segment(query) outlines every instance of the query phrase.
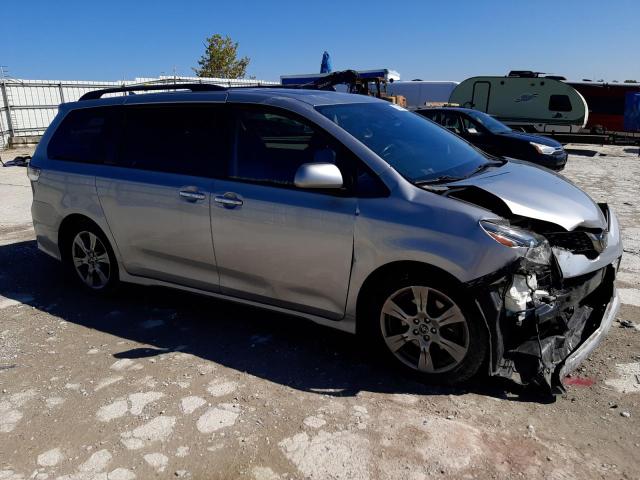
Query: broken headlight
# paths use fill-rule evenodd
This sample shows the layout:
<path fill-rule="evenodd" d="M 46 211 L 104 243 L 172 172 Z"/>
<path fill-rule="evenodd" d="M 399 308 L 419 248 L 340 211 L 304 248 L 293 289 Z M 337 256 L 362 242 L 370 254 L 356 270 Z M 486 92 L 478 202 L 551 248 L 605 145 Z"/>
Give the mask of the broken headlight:
<path fill-rule="evenodd" d="M 481 220 L 480 225 L 487 234 L 497 242 L 505 246 L 512 248 L 526 248 L 525 259 L 535 264 L 544 265 L 550 265 L 552 252 L 548 241 L 543 237 L 532 232 L 512 226 L 507 223 L 500 223 L 495 221 Z"/>

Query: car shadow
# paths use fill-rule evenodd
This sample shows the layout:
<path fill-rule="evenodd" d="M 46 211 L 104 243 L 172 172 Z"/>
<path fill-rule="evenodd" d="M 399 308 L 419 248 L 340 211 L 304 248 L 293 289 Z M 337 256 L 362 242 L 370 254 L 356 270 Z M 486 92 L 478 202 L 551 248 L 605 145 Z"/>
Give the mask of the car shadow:
<path fill-rule="evenodd" d="M 565 152 L 571 155 L 582 156 L 593 157 L 597 155 L 599 151 L 586 149 L 581 149 L 565 148 Z"/>
<path fill-rule="evenodd" d="M 174 351 L 181 351 L 283 385 L 303 391 L 335 396 L 353 396 L 362 391 L 435 395 L 458 395 L 471 392 L 510 400 L 543 403 L 553 402 L 553 397 L 530 395 L 509 382 L 493 378 L 481 378 L 461 389 L 424 384 L 390 366 L 367 345 L 353 335 L 320 326 L 300 318 L 175 290 L 125 285 L 114 296 L 105 298 L 84 291 L 67 276 L 58 262 L 38 251 L 35 240 L 0 246 L 0 295 L 24 303 L 67 321 L 149 346 L 114 353 L 115 358 L 146 358 Z"/>

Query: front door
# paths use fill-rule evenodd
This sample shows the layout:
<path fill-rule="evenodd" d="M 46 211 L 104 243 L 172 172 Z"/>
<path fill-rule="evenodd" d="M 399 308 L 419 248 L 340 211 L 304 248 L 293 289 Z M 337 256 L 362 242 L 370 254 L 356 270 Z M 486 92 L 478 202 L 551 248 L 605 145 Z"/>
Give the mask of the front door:
<path fill-rule="evenodd" d="M 223 125 L 221 105 L 163 104 L 124 106 L 124 128 L 119 156 L 116 165 L 102 167 L 95 180 L 99 198 L 127 273 L 212 291 L 218 290 L 219 286 L 210 224 L 210 202 L 216 163 L 224 164 L 224 142 L 219 139 Z"/>
<path fill-rule="evenodd" d="M 211 212 L 213 233 L 222 292 L 283 307 L 334 318 L 341 318 L 344 314 L 352 260 L 356 199 L 350 193 L 350 168 L 340 148 L 333 149 L 335 161 L 345 177 L 345 188 L 338 191 L 302 190 L 294 186 L 295 172 L 301 164 L 313 162 L 315 151 L 333 148 L 327 136 L 297 117 L 282 110 L 256 106 L 235 108 L 235 143 L 225 179 L 216 180 Z"/>
<path fill-rule="evenodd" d="M 465 115 L 460 116 L 463 133 L 462 136 L 471 143 L 482 150 L 493 155 L 501 155 L 500 141 L 500 137 L 492 134 L 483 126 L 479 124 L 474 120 Z"/>

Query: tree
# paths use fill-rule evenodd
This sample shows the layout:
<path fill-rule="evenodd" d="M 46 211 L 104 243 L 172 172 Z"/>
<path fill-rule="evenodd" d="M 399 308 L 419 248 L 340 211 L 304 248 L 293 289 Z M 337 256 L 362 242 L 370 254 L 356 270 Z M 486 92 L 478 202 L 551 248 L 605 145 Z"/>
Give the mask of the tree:
<path fill-rule="evenodd" d="M 211 77 L 236 79 L 245 77 L 247 67 L 250 61 L 249 57 L 238 58 L 237 51 L 238 47 L 238 43 L 233 41 L 228 35 L 224 37 L 219 34 L 215 34 L 205 40 L 205 52 L 198 62 L 199 68 L 192 68 L 198 77 Z"/>
<path fill-rule="evenodd" d="M 632 79 L 627 79 L 629 80 L 624 80 L 624 83 L 638 83 L 637 81 Z"/>

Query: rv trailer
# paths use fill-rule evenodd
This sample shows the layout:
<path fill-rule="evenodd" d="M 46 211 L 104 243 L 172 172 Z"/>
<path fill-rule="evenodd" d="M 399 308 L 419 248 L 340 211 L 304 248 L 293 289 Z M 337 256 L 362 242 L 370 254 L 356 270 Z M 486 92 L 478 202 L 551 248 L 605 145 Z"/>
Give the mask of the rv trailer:
<path fill-rule="evenodd" d="M 400 95 L 405 96 L 408 108 L 418 108 L 423 107 L 428 103 L 447 103 L 452 92 L 460 82 L 450 81 L 430 81 L 415 80 L 411 81 L 395 81 L 387 85 L 387 92 L 391 95 Z"/>
<path fill-rule="evenodd" d="M 574 133 L 584 128 L 588 120 L 588 111 L 587 104 L 583 96 L 571 86 L 553 78 L 541 77 L 535 72 L 511 72 L 509 76 L 501 77 L 493 76 L 473 77 L 465 80 L 456 87 L 449 98 L 449 102 L 463 107 L 475 109 L 489 114 L 513 128 L 530 132 L 553 133 Z"/>

